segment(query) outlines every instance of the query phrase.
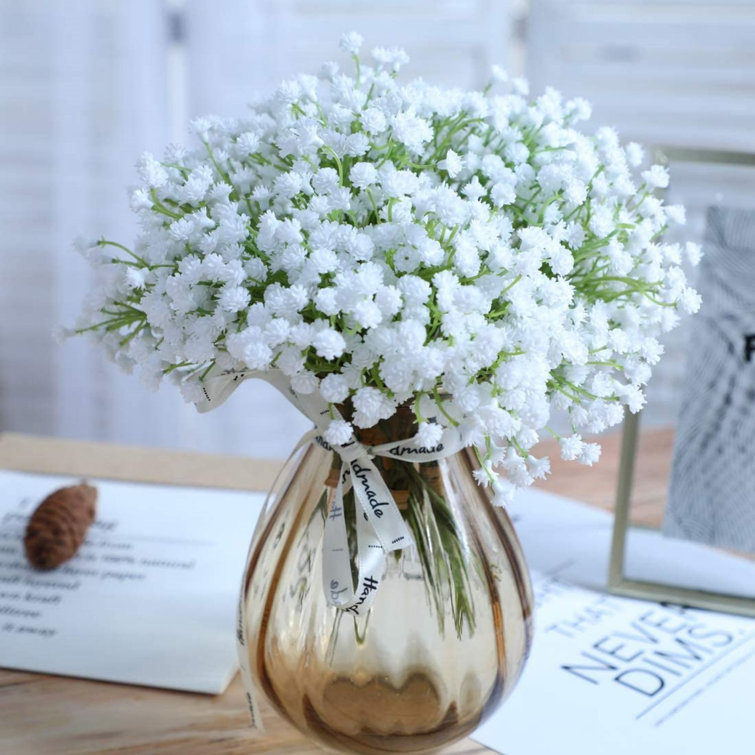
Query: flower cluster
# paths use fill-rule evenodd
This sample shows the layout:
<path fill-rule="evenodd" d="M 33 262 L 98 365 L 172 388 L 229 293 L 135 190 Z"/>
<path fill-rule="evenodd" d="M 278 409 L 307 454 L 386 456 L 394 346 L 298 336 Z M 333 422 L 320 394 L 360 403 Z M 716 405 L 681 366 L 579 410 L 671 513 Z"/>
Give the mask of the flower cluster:
<path fill-rule="evenodd" d="M 188 400 L 196 400 L 210 368 L 283 371 L 298 394 L 318 391 L 327 402 L 347 410 L 329 425 L 326 438 L 340 445 L 410 401 L 418 422 L 417 444 L 431 447 L 445 426 L 462 424 L 482 459 L 479 481 L 493 484 L 499 501 L 548 472 L 548 461 L 530 453 L 555 410 L 567 411 L 575 434 L 559 438 L 563 457 L 592 464 L 600 449 L 583 441 L 579 433 L 600 431 L 621 420 L 624 405 L 636 412 L 643 404 L 643 387 L 662 352 L 658 337 L 700 304 L 682 272 L 683 257 L 695 262 L 700 250 L 661 241 L 668 224 L 684 222 L 683 207 L 665 206 L 654 190 L 667 186 L 668 172 L 658 165 L 642 170 L 643 151 L 635 144 L 624 147 L 609 127 L 588 136 L 574 127 L 590 115 L 583 99 L 565 101 L 553 89 L 532 100 L 523 81 L 511 80 L 498 68 L 484 91 L 446 90 L 417 81 L 401 84 L 396 74 L 408 59 L 402 50 L 374 49 L 370 66 L 359 59 L 360 36 L 350 33 L 341 45 L 355 60 L 353 76 L 328 63 L 318 77 L 305 75 L 287 82 L 239 119 L 202 118 L 192 124 L 199 143 L 195 149 L 169 148 L 161 161 L 148 154 L 138 163 L 141 183 L 130 200 L 142 228 L 133 248 L 105 240 L 80 245 L 100 275 L 77 331 L 94 333 L 121 367 L 141 366 L 150 385 L 171 374 Z"/>

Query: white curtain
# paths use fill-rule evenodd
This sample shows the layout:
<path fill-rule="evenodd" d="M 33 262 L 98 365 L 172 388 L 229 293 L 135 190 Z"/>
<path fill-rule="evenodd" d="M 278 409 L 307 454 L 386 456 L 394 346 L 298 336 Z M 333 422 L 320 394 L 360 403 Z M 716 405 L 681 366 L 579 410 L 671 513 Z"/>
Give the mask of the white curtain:
<path fill-rule="evenodd" d="M 90 284 L 86 263 L 71 251 L 71 242 L 78 234 L 128 239 L 135 230 L 127 209 L 127 186 L 134 182 L 133 162 L 143 149 L 161 149 L 168 137 L 169 120 L 166 105 L 166 16 L 159 0 L 138 0 L 127 3 L 103 3 L 98 0 L 57 1 L 46 5 L 48 26 L 52 98 L 49 127 L 52 207 L 49 252 L 55 275 L 55 323 L 72 324 Z M 165 389 L 156 394 L 144 389 L 136 379 L 122 374 L 104 362 L 98 350 L 83 339 L 73 339 L 53 348 L 56 433 L 63 435 L 115 439 L 123 442 L 175 445 L 179 440 L 181 408 L 175 395 Z"/>
<path fill-rule="evenodd" d="M 480 85 L 492 62 L 507 63 L 508 3 L 495 0 L 388 0 L 381 3 L 339 0 L 129 0 L 39 0 L 35 3 L 0 0 L 0 212 L 6 224 L 0 240 L 0 429 L 274 457 L 285 456 L 309 423 L 267 384 L 247 382 L 227 404 L 209 415 L 198 415 L 168 384 L 155 394 L 143 389 L 136 375 L 121 375 L 81 338 L 55 345 L 51 335 L 56 325 L 73 323 L 89 284 L 86 266 L 72 251 L 72 240 L 80 234 L 130 240 L 136 229 L 127 205 L 127 186 L 135 182 L 134 162 L 144 149 L 160 153 L 167 142 L 185 138 L 188 118 L 208 112 L 240 114 L 252 92 L 273 88 L 282 78 L 302 70 L 314 72 L 323 61 L 338 56 L 337 42 L 342 31 L 361 30 L 369 44 L 403 45 L 411 52 L 414 72 L 431 80 L 467 86 Z"/>

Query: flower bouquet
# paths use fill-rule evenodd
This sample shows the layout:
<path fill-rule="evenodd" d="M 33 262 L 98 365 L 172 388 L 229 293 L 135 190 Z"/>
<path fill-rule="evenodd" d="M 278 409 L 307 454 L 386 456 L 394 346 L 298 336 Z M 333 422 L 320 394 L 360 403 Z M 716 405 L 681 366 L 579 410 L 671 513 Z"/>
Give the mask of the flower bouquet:
<path fill-rule="evenodd" d="M 99 276 L 77 331 L 93 334 L 123 369 L 139 366 L 149 385 L 169 376 L 200 410 L 212 409 L 248 377 L 264 378 L 282 391 L 315 425 L 276 486 L 254 537 L 242 593 L 239 639 L 247 682 L 300 728 L 333 746 L 368 752 L 425 750 L 469 733 L 516 683 L 531 639 L 529 583 L 515 536 L 502 507 L 518 489 L 549 473 L 549 462 L 531 451 L 543 435 L 558 439 L 562 457 L 590 465 L 598 459 L 600 447 L 581 438 L 620 422 L 625 407 L 639 411 L 651 369 L 663 353 L 658 338 L 700 305 L 681 268 L 684 257 L 696 263 L 700 249 L 662 241 L 667 226 L 684 221 L 683 207 L 667 206 L 654 192 L 668 183 L 662 166 L 645 167 L 639 145 L 622 146 L 612 128 L 578 131 L 591 110 L 583 99 L 565 101 L 552 89 L 530 100 L 525 83 L 496 68 L 483 91 L 460 91 L 397 78 L 408 57 L 400 50 L 375 48 L 368 66 L 359 55 L 361 37 L 349 33 L 341 42 L 354 64 L 347 74 L 334 63 L 285 83 L 238 119 L 210 117 L 194 121 L 195 148 L 170 147 L 161 161 L 147 154 L 139 163 L 140 184 L 130 200 L 142 229 L 132 247 L 104 239 L 80 244 Z M 563 436 L 548 424 L 555 411 L 564 414 L 572 430 Z"/>

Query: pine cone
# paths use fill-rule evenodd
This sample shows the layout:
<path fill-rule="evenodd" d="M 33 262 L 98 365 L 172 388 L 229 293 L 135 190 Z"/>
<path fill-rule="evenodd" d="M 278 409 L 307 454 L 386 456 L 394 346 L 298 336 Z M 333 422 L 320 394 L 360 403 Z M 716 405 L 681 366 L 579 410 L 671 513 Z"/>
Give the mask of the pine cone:
<path fill-rule="evenodd" d="M 84 540 L 88 529 L 95 519 L 97 491 L 95 487 L 83 483 L 57 490 L 44 499 L 32 515 L 28 523 L 24 540 L 26 555 L 31 565 L 40 569 L 53 569 L 73 557 Z"/>

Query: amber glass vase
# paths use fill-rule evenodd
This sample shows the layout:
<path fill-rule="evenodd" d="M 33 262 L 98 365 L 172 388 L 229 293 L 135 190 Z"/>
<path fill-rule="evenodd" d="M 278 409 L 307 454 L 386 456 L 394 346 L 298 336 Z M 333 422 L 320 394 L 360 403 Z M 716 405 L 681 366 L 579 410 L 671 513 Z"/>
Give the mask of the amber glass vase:
<path fill-rule="evenodd" d="M 492 506 L 488 494 L 473 481 L 474 457 L 465 450 L 438 462 L 418 463 L 374 458 L 415 538 L 415 546 L 388 555 L 386 572 L 369 613 L 359 617 L 328 605 L 322 585 L 322 547 L 324 523 L 334 495 L 341 459 L 314 442 L 299 448 L 279 477 L 252 543 L 242 590 L 242 619 L 245 624 L 251 674 L 256 685 L 275 709 L 307 736 L 329 748 L 355 753 L 429 752 L 471 733 L 503 700 L 517 683 L 528 654 L 532 633 L 532 603 L 529 576 L 515 532 L 505 512 Z M 411 438 L 411 429 L 400 417 L 385 422 L 359 439 L 366 444 Z M 347 521 L 353 520 L 353 493 L 343 498 Z"/>

